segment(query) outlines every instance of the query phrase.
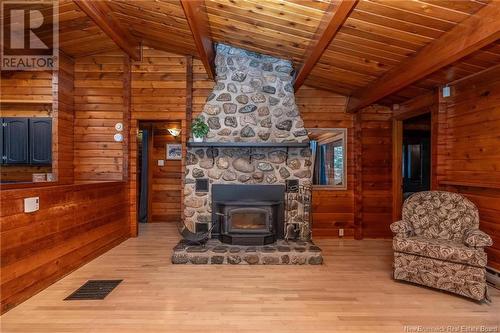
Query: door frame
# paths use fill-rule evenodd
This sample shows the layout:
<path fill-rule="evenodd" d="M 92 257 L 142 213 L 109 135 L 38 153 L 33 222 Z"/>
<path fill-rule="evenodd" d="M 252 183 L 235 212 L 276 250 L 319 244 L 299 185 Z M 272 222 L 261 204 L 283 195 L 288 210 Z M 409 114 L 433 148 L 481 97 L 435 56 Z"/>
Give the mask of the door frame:
<path fill-rule="evenodd" d="M 155 119 L 136 119 L 131 122 L 131 127 L 130 131 L 132 140 L 131 148 L 132 152 L 131 156 L 134 156 L 130 169 L 130 179 L 129 192 L 131 208 L 130 212 L 131 224 L 131 231 L 132 237 L 136 237 L 138 233 L 139 192 L 140 188 L 138 185 L 138 168 L 139 160 L 137 136 L 139 129 L 147 126 L 151 126 L 150 145 L 150 152 L 153 152 L 154 128 L 154 124 L 165 123 L 177 123 L 181 126 L 180 142 L 182 146 L 181 171 L 182 177 L 182 184 L 184 183 L 186 166 L 185 162 L 187 142 L 189 133 L 186 119 L 179 118 L 177 114 L 167 114 L 163 118 Z M 148 170 L 148 192 L 152 194 L 153 174 L 153 168 L 151 167 Z M 184 186 L 181 186 L 180 206 L 181 212 L 181 219 L 183 219 L 184 203 Z M 152 195 L 148 196 L 148 221 L 152 221 Z M 153 154 L 149 154 L 149 166 L 154 166 L 155 162 Z"/>
<path fill-rule="evenodd" d="M 402 169 L 403 131 L 403 121 L 411 118 L 425 114 L 430 113 L 431 117 L 431 138 L 430 147 L 431 153 L 430 168 L 431 190 L 433 186 L 435 160 L 434 158 L 436 146 L 436 133 L 437 129 L 434 125 L 437 120 L 436 114 L 434 111 L 438 106 L 439 100 L 439 95 L 438 91 L 431 91 L 431 92 L 415 98 L 404 103 L 393 109 L 392 130 L 392 218 L 393 222 L 400 220 L 402 216 L 403 194 Z"/>
<path fill-rule="evenodd" d="M 152 122 L 146 121 L 139 121 L 138 126 L 138 130 L 142 130 L 144 129 L 148 130 L 149 134 L 147 138 L 147 142 L 142 142 L 142 145 L 147 144 L 148 149 L 147 150 L 148 154 L 147 159 L 148 159 L 147 178 L 148 187 L 147 192 L 148 193 L 147 198 L 147 222 L 145 223 L 150 223 L 152 219 L 152 181 L 153 177 L 152 168 L 152 163 L 154 163 L 152 154 L 154 133 L 154 126 Z M 137 214 L 139 212 L 139 208 L 141 188 L 142 183 L 141 186 L 137 186 Z M 142 164 L 142 160 L 137 160 L 137 165 Z M 137 172 L 137 178 L 138 180 L 142 177 Z M 142 159 L 144 149 L 141 149 L 141 159 Z M 137 142 L 137 150 L 139 146 L 139 142 Z M 143 171 L 141 167 L 141 175 Z M 139 154 L 136 156 L 139 157 Z"/>

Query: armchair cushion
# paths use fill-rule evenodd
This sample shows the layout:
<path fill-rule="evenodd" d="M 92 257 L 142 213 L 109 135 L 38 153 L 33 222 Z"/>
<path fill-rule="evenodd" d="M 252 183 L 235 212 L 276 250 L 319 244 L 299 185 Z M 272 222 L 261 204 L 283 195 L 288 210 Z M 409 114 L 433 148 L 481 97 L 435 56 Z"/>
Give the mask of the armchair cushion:
<path fill-rule="evenodd" d="M 393 249 L 397 252 L 399 252 L 416 255 L 429 258 L 479 267 L 485 267 L 487 262 L 487 256 L 483 249 L 479 249 L 471 248 L 466 245 L 447 240 L 431 239 L 415 236 L 416 237 L 403 238 L 395 237 L 393 240 Z"/>
<path fill-rule="evenodd" d="M 398 237 L 405 238 L 411 236 L 413 233 L 413 229 L 411 225 L 408 221 L 402 220 L 392 223 L 390 226 L 391 231 Z"/>
<path fill-rule="evenodd" d="M 474 247 L 484 247 L 491 246 L 493 243 L 491 237 L 487 234 L 478 229 L 467 229 L 464 234 L 464 242 L 467 246 Z"/>
<path fill-rule="evenodd" d="M 430 238 L 454 240 L 462 243 L 465 229 L 477 229 L 479 225 L 479 217 L 477 208 L 471 201 L 459 194 L 439 191 L 424 191 L 413 194 L 405 201 L 402 214 L 404 220 L 409 221 L 413 228 L 415 235 Z"/>

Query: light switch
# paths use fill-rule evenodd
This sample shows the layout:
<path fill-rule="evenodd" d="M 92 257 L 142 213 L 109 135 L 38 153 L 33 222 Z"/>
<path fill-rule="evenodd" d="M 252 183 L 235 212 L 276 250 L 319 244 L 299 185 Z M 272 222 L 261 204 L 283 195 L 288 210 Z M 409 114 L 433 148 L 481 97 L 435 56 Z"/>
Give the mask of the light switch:
<path fill-rule="evenodd" d="M 165 165 L 165 161 L 163 160 L 158 160 L 157 164 L 159 165 L 157 166 L 164 166 Z"/>
<path fill-rule="evenodd" d="M 24 201 L 24 211 L 25 213 L 29 213 L 34 212 L 39 210 L 39 197 L 31 197 L 29 198 L 25 198 Z"/>

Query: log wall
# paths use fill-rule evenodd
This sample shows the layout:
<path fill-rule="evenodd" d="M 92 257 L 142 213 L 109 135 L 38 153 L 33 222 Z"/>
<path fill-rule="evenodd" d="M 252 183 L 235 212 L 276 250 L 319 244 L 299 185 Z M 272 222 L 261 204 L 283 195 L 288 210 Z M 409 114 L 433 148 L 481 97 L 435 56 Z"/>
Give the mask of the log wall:
<path fill-rule="evenodd" d="M 114 134 L 118 133 L 115 129 L 115 124 L 124 121 L 124 90 L 126 58 L 121 52 L 112 52 L 75 59 L 74 125 L 75 137 L 74 143 L 75 161 L 75 181 L 110 181 L 123 179 L 123 161 L 124 155 L 122 142 L 115 142 L 113 138 Z"/>
<path fill-rule="evenodd" d="M 434 127 L 437 131 L 437 144 L 435 148 L 437 163 L 437 171 L 433 183 L 435 188 L 462 193 L 478 206 L 480 218 L 480 228 L 493 238 L 493 246 L 487 249 L 489 266 L 500 270 L 500 152 L 499 148 L 500 138 L 500 68 L 495 68 L 452 86 L 452 96 L 448 98 L 440 98 L 440 102 L 434 114 Z"/>
<path fill-rule="evenodd" d="M 1 252 L 2 261 L 1 272 L 1 311 L 4 312 L 40 291 L 70 272 L 116 245 L 128 237 L 126 183 L 103 183 L 97 184 L 65 185 L 26 189 L 2 190 L 0 194 L 2 203 L 0 224 Z M 40 210 L 33 213 L 23 213 L 23 198 L 37 195 L 40 199 Z"/>

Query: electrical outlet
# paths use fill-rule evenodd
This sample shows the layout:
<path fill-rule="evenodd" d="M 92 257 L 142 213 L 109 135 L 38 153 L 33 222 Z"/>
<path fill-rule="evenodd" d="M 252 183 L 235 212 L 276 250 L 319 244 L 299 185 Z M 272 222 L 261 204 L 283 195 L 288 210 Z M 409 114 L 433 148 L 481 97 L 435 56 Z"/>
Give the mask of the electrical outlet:
<path fill-rule="evenodd" d="M 29 198 L 25 198 L 24 201 L 24 211 L 25 213 L 29 213 L 34 212 L 39 210 L 39 197 L 31 197 Z"/>
<path fill-rule="evenodd" d="M 341 228 L 337 231 L 339 231 L 339 237 L 343 237 L 344 235 L 344 230 L 345 229 Z"/>

